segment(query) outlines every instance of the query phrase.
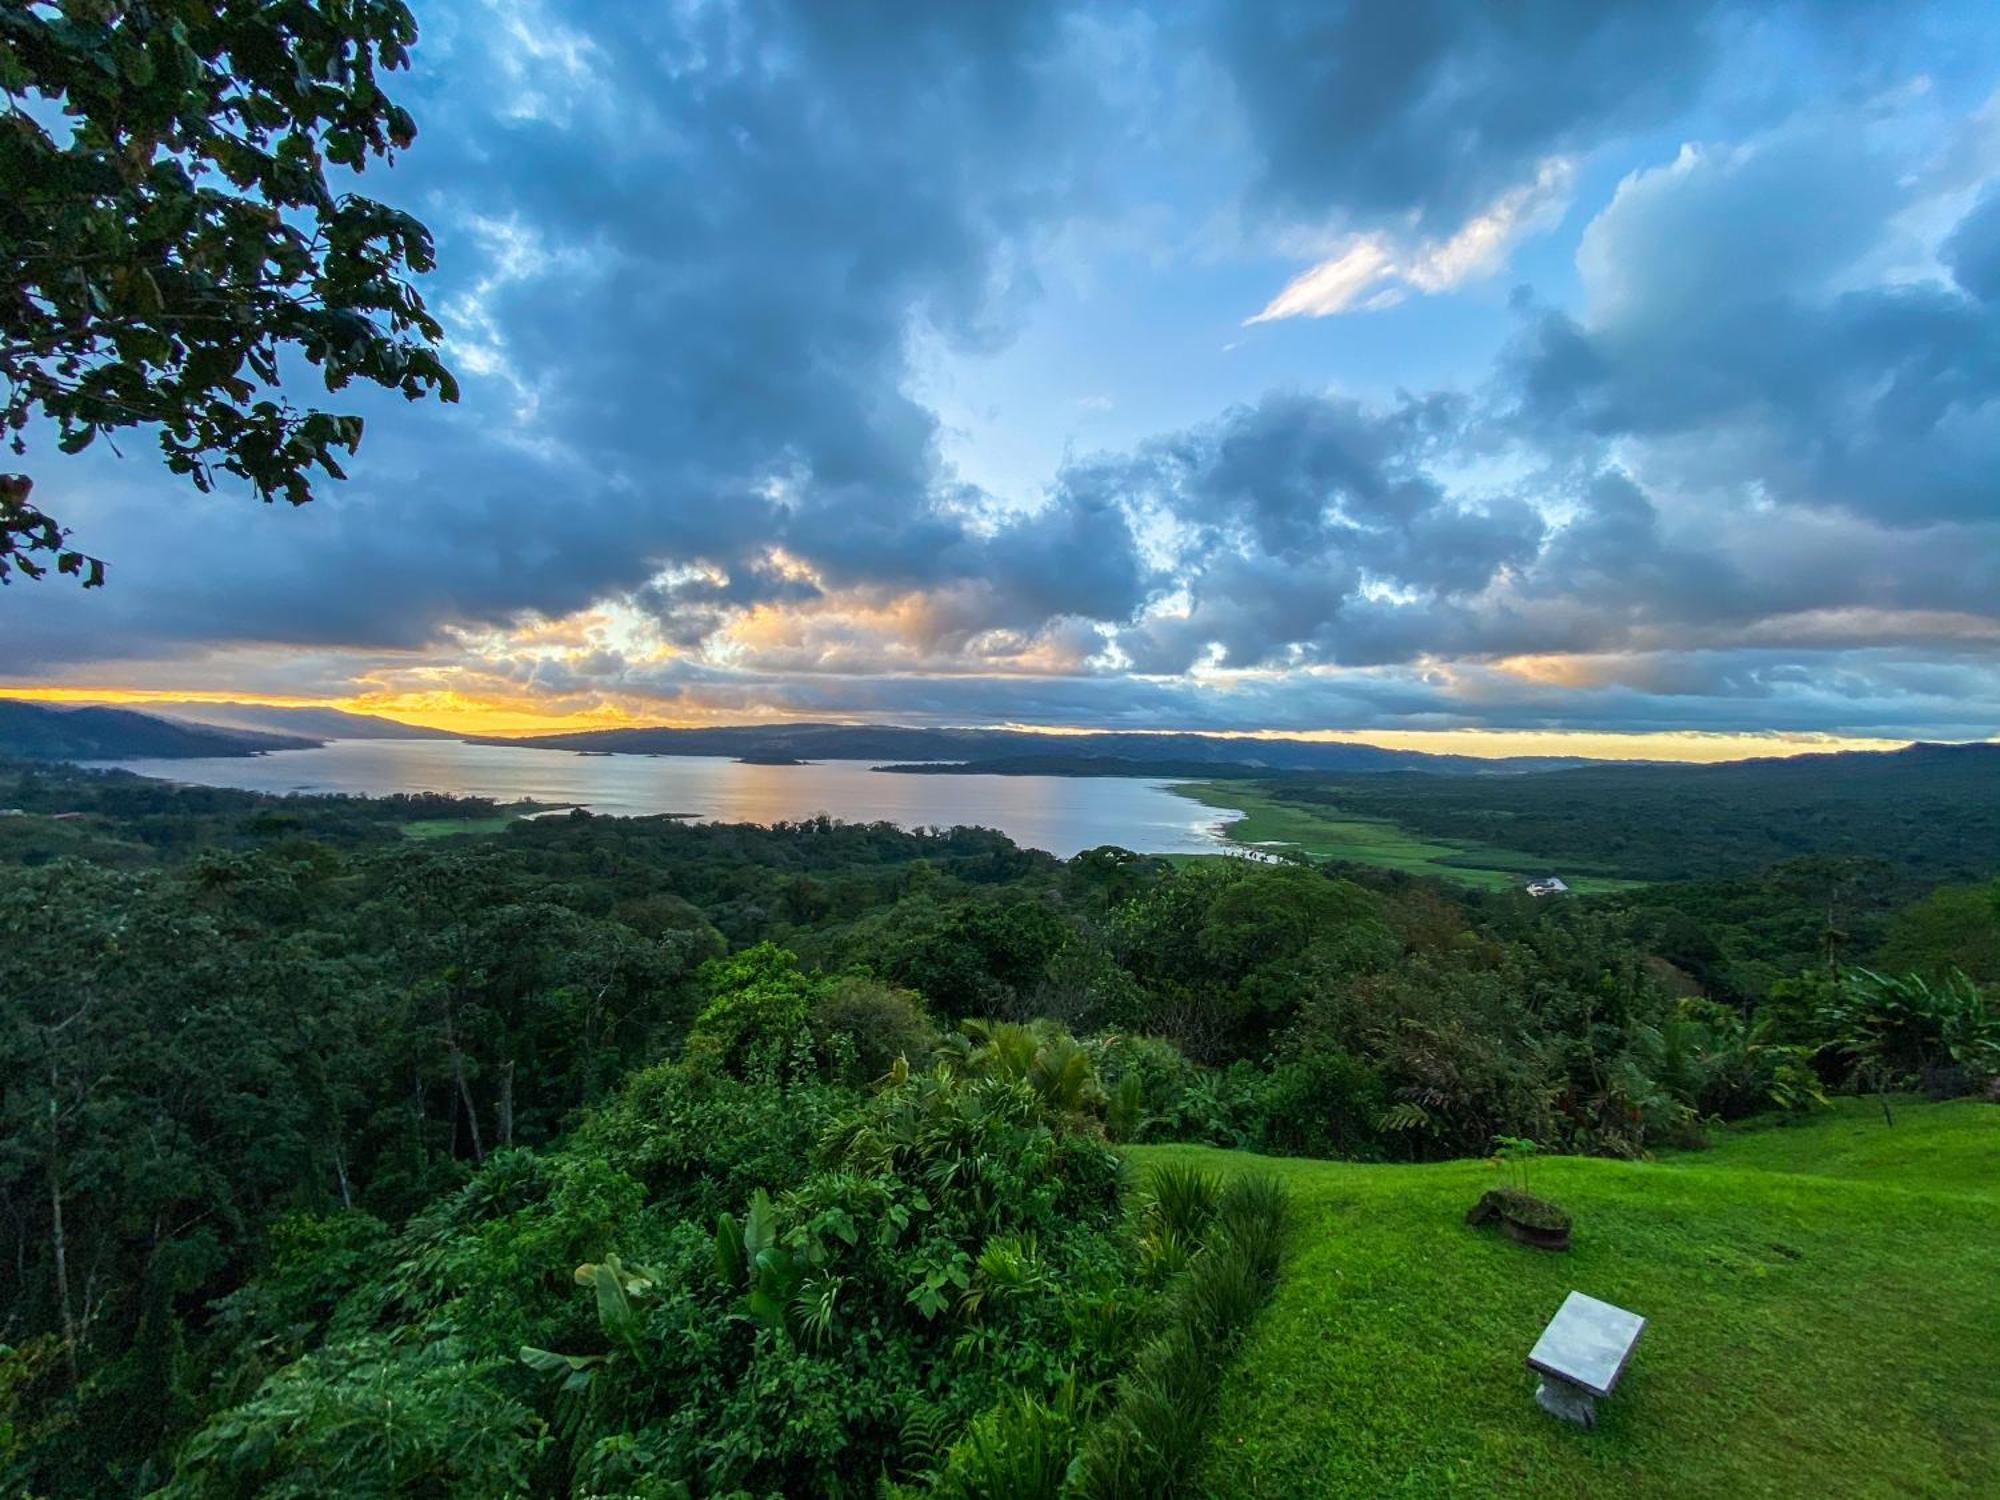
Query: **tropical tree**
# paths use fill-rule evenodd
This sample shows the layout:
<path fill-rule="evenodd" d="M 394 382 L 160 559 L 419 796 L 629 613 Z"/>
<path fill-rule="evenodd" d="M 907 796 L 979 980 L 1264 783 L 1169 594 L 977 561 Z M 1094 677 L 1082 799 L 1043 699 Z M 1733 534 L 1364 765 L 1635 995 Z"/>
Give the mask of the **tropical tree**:
<path fill-rule="evenodd" d="M 972 1045 L 967 1061 L 969 1071 L 981 1076 L 1026 1083 L 1048 1110 L 1068 1119 L 1091 1117 L 1107 1102 L 1088 1049 L 1052 1022 L 1019 1023 L 966 1021 L 961 1029 Z"/>
<path fill-rule="evenodd" d="M 456 385 L 432 347 L 442 332 L 406 276 L 433 268 L 432 236 L 414 217 L 333 184 L 412 143 L 416 125 L 381 89 L 378 73 L 406 67 L 417 24 L 403 0 L 299 0 L 221 7 L 206 0 L 19 0 L 0 9 L 0 183 L 0 417 L 16 454 L 25 454 L 31 417 L 53 422 L 59 449 L 74 454 L 101 435 L 137 425 L 156 432 L 168 468 L 209 491 L 219 469 L 247 481 L 262 499 L 311 500 L 316 469 L 336 479 L 362 436 L 360 417 L 295 408 L 279 394 L 281 352 L 296 353 L 318 368 L 329 392 L 362 377 L 416 399 L 431 393 L 456 400 Z M 64 527 L 34 503 L 27 475 L 0 476 L 0 580 L 56 569 L 96 586 L 103 563 L 66 545 Z"/>
<path fill-rule="evenodd" d="M 1893 1125 L 1886 1096 L 1897 1089 L 1946 1085 L 1951 1072 L 1973 1081 L 2000 1075 L 2000 1018 L 1977 986 L 1959 972 L 1934 986 L 1919 975 L 1893 976 L 1855 969 L 1822 1006 L 1816 1018 L 1826 1043 L 1846 1061 L 1853 1085 L 1881 1093 L 1885 1119 Z"/>

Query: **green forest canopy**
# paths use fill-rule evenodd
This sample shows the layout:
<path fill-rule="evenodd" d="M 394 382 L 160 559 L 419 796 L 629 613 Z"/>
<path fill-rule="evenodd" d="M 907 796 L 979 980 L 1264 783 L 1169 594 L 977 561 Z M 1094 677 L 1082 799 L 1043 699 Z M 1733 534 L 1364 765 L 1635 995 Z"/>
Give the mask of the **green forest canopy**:
<path fill-rule="evenodd" d="M 1550 903 L 1366 869 L 1160 859 L 1104 848 L 1062 862 L 977 829 L 922 833 L 820 820 L 768 828 L 559 814 L 484 836 L 411 840 L 409 824 L 493 816 L 492 805 L 441 798 L 277 798 L 23 764 L 1 769 L 0 919 L 0 1259 L 20 1270 L 0 1331 L 0 1474 L 28 1493 L 984 1493 L 1025 1467 L 1074 1494 L 1160 1454 L 1191 1473 L 1224 1356 L 1268 1288 L 1281 1203 L 1209 1181 L 1129 1181 L 1114 1147 L 1167 1140 L 1392 1164 L 1482 1155 L 1503 1135 L 1550 1151 L 1622 1158 L 1700 1140 L 1712 1122 L 1856 1089 L 1975 1090 L 2000 1064 L 1992 997 L 1997 888 L 1821 855 L 1733 877 Z"/>

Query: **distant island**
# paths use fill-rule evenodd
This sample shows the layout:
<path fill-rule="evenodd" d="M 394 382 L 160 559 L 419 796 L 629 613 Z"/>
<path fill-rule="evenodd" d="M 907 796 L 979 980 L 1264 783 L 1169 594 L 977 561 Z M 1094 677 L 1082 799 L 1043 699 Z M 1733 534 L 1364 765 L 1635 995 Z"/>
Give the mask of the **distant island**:
<path fill-rule="evenodd" d="M 1255 778 L 1281 774 L 1268 767 L 1255 764 L 1193 760 L 1149 760 L 1120 756 L 1047 754 L 1008 756 L 989 760 L 930 762 L 893 762 L 870 767 L 875 772 L 917 775 L 979 775 L 1101 777 L 1179 780 Z"/>
<path fill-rule="evenodd" d="M 746 753 L 735 758 L 737 764 L 757 766 L 777 766 L 792 767 L 812 765 L 814 762 L 779 752 L 753 752 Z"/>

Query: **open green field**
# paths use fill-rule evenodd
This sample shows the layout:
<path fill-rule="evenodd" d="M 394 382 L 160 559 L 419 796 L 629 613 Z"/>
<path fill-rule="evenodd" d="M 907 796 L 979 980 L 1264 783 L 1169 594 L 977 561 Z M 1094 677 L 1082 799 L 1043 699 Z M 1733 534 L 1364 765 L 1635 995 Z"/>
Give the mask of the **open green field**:
<path fill-rule="evenodd" d="M 1244 815 L 1223 830 L 1230 841 L 1251 846 L 1286 844 L 1309 856 L 1370 864 L 1492 890 L 1521 884 L 1524 879 L 1551 872 L 1548 860 L 1496 847 L 1431 839 L 1411 834 L 1389 820 L 1369 818 L 1343 818 L 1278 800 L 1260 782 L 1233 781 L 1178 783 L 1171 790 L 1207 806 L 1241 811 Z M 1568 872 L 1559 871 L 1574 891 L 1588 893 L 1625 888 L 1640 882 Z"/>
<path fill-rule="evenodd" d="M 401 824 L 402 832 L 406 837 L 419 840 L 431 840 L 461 835 L 488 835 L 502 832 L 517 820 L 518 814 L 499 814 L 485 817 L 417 819 Z"/>
<path fill-rule="evenodd" d="M 1294 1194 L 1293 1240 L 1276 1294 L 1239 1351 L 1216 1414 L 1201 1488 L 1212 1496 L 1519 1497 L 1988 1497 L 2000 1472 L 2000 1147 L 2000 1107 L 1899 1101 L 1892 1130 L 1872 1101 L 1849 1101 L 1810 1122 L 1728 1132 L 1713 1150 L 1646 1164 L 1562 1157 L 1534 1164 L 1531 1185 L 1577 1217 L 1570 1253 L 1539 1252 L 1460 1221 L 1495 1172 L 1479 1161 L 1401 1167 L 1279 1159 L 1194 1147 L 1134 1148 L 1139 1163 L 1182 1159 L 1219 1171 L 1273 1170 Z M 1624 1380 L 1589 1434 L 1548 1417 L 1534 1405 L 1525 1352 L 1571 1288 L 1635 1309 L 1651 1320 Z"/>
<path fill-rule="evenodd" d="M 491 835 L 503 832 L 515 823 L 529 816 L 564 810 L 569 804 L 544 803 L 526 799 L 506 804 L 490 815 L 478 816 L 412 819 L 400 825 L 405 837 L 425 841 L 463 835 Z"/>
<path fill-rule="evenodd" d="M 1711 1151 L 1676 1153 L 1663 1159 L 1667 1165 L 1694 1170 L 1715 1166 L 1801 1174 L 1918 1191 L 1955 1193 L 2000 1203 L 2000 1108 L 1970 1098 L 1941 1104 L 1891 1100 L 1893 1126 L 1885 1125 L 1882 1107 L 1874 1098 L 1842 1098 L 1833 1109 L 1799 1119 L 1750 1123 L 1719 1134 Z"/>

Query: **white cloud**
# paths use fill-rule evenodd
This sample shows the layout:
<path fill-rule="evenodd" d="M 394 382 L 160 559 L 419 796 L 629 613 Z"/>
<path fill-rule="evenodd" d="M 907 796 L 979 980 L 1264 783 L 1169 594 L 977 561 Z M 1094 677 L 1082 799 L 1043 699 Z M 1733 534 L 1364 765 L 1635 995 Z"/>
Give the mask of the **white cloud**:
<path fill-rule="evenodd" d="M 1400 274 L 1393 251 L 1382 234 L 1355 235 L 1338 255 L 1323 261 L 1296 277 L 1259 313 L 1246 321 L 1252 324 L 1299 316 L 1319 317 L 1348 311 L 1371 289 Z"/>
<path fill-rule="evenodd" d="M 1574 174 L 1573 164 L 1563 157 L 1543 160 L 1533 181 L 1508 190 L 1445 239 L 1405 244 L 1384 230 L 1349 236 L 1335 253 L 1294 278 L 1263 310 L 1245 322 L 1251 324 L 1297 317 L 1322 317 L 1354 311 L 1375 311 L 1397 304 L 1413 289 L 1424 294 L 1440 293 L 1499 270 L 1512 246 L 1526 236 L 1554 227 L 1567 205 Z"/>

